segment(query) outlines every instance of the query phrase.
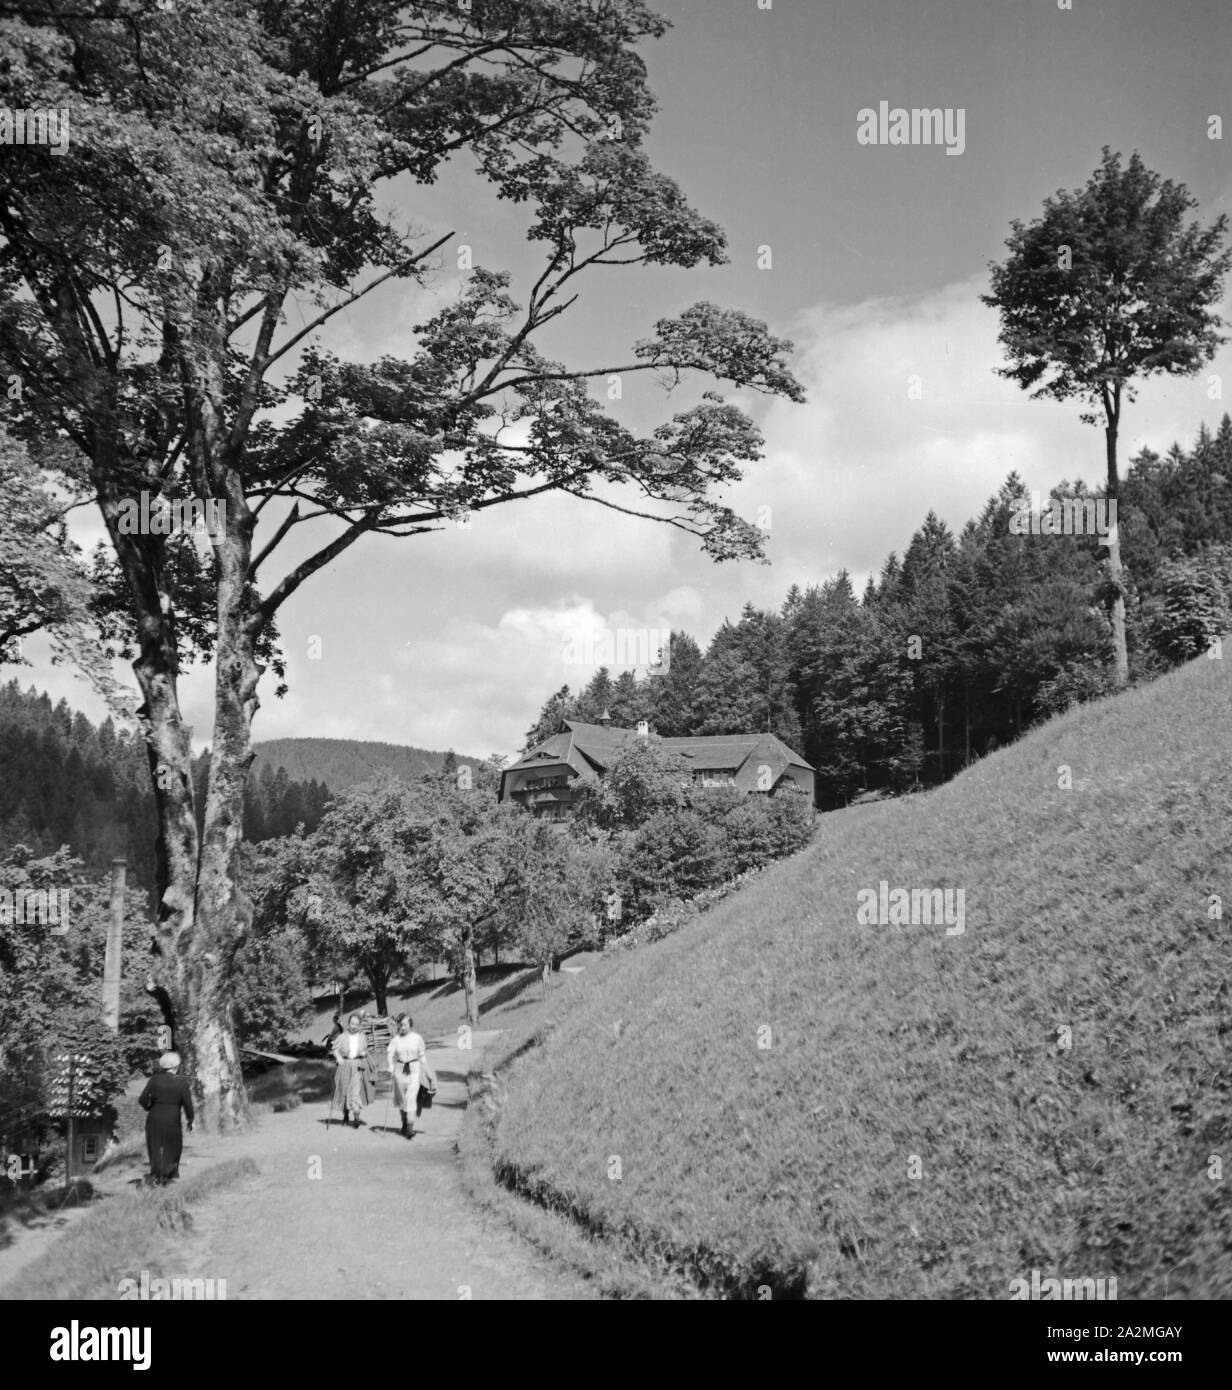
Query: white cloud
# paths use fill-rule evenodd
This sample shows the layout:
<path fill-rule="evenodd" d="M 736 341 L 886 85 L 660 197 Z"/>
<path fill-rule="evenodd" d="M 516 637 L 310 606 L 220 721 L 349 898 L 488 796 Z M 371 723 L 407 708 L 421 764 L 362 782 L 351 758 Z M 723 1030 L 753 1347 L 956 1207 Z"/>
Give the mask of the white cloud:
<path fill-rule="evenodd" d="M 910 300 L 877 299 L 839 308 L 818 306 L 803 313 L 795 336 L 803 351 L 797 371 L 811 398 L 803 408 L 776 401 L 764 422 L 767 463 L 735 491 L 734 503 L 746 516 L 770 507 L 770 552 L 780 593 L 792 580 L 815 582 L 844 566 L 861 575 L 878 567 L 891 548 L 901 552 L 931 507 L 958 531 L 1014 469 L 1041 491 L 1067 476 L 1099 486 L 1105 476 L 1103 431 L 1080 423 L 1081 404 L 1035 400 L 993 370 L 1005 363 L 997 340 L 998 316 L 977 299 L 987 282 L 983 275 Z M 1122 477 L 1133 454 L 1146 444 L 1162 452 L 1175 440 L 1190 444 L 1202 419 L 1215 425 L 1226 405 L 1208 398 L 1206 370 L 1194 379 L 1150 381 L 1123 411 L 1120 457 Z M 1226 348 L 1210 369 L 1232 387 L 1232 353 Z"/>
<path fill-rule="evenodd" d="M 697 613 L 697 596 L 680 589 L 644 609 L 601 612 L 591 599 L 576 595 L 552 605 L 515 607 L 505 611 L 494 625 L 460 618 L 449 622 L 435 634 L 414 639 L 391 653 L 391 664 L 414 684 L 415 739 L 406 739 L 433 747 L 453 746 L 468 753 L 513 752 L 546 698 L 566 683 L 576 692 L 588 682 L 597 667 L 585 658 L 593 652 L 602 660 L 604 638 L 614 643 L 617 631 L 626 633 L 627 651 L 637 657 L 641 633 L 649 644 L 663 630 L 679 624 L 681 616 Z M 611 662 L 614 675 L 634 664 Z"/>

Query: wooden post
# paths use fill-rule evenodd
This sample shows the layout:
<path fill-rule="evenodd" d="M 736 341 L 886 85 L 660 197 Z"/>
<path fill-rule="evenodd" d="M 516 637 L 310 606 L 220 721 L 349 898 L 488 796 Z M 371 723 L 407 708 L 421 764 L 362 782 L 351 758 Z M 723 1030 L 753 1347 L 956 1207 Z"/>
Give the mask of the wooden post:
<path fill-rule="evenodd" d="M 126 858 L 121 857 L 111 860 L 110 910 L 104 965 L 102 992 L 102 1011 L 104 1025 L 114 1032 L 118 1032 L 120 1001 L 125 888 L 126 884 Z"/>

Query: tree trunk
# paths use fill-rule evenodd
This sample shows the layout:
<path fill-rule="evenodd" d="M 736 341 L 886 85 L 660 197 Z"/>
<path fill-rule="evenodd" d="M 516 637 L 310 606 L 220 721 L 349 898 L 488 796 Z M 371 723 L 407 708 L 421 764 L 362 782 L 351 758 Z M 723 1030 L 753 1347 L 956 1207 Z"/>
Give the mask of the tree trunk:
<path fill-rule="evenodd" d="M 252 906 L 241 884 L 243 796 L 252 759 L 251 725 L 259 704 L 257 686 L 262 671 L 255 654 L 257 627 L 251 614 L 247 578 L 252 520 L 238 487 L 228 499 L 225 532 L 214 540 L 219 571 L 214 733 L 197 888 L 197 916 L 189 974 L 189 1005 L 194 1035 L 195 1077 L 206 1129 L 228 1130 L 246 1124 L 249 1104 L 240 1069 L 232 1017 L 232 968 L 234 955 L 251 926 Z"/>
<path fill-rule="evenodd" d="M 467 925 L 462 934 L 462 965 L 463 985 L 465 993 L 467 1022 L 473 1028 L 477 1026 L 479 1021 L 479 1013 L 477 1001 L 477 993 L 473 927 Z"/>
<path fill-rule="evenodd" d="M 150 991 L 164 1004 L 164 1018 L 172 1030 L 171 1047 L 181 1053 L 185 1076 L 195 1074 L 195 1040 L 190 1003 L 192 988 L 188 973 L 195 932 L 197 876 L 200 846 L 192 782 L 191 740 L 178 703 L 178 641 L 174 611 L 163 573 L 163 548 L 160 538 L 119 532 L 120 505 L 141 481 L 134 464 L 118 451 L 102 429 L 93 456 L 92 480 L 132 601 L 137 631 L 138 655 L 132 666 L 144 701 L 137 713 L 145 740 L 158 826 L 155 848 L 158 910 L 151 946 Z"/>
<path fill-rule="evenodd" d="M 970 717 L 970 681 L 964 683 L 964 766 L 969 766 L 971 762 Z"/>
<path fill-rule="evenodd" d="M 387 999 L 387 993 L 391 972 L 377 968 L 368 968 L 366 973 L 374 998 L 377 1015 L 384 1017 L 388 1016 Z"/>
<path fill-rule="evenodd" d="M 1128 668 L 1125 601 L 1118 522 L 1110 518 L 1109 532 L 1106 541 L 1108 552 L 1108 579 L 1112 591 L 1111 616 L 1114 651 L 1114 684 L 1119 690 L 1128 684 Z M 1117 498 L 1119 487 L 1117 461 L 1117 440 L 1119 405 L 1118 399 L 1108 413 L 1108 423 L 1105 430 L 1106 440 L 1107 479 L 1106 492 L 1110 513 Z"/>
<path fill-rule="evenodd" d="M 944 735 L 945 701 L 944 686 L 937 694 L 938 743 L 937 747 L 938 757 L 938 782 L 944 782 Z"/>
<path fill-rule="evenodd" d="M 250 734 L 260 670 L 254 655 L 257 629 L 249 612 L 250 590 L 246 582 L 252 520 L 238 486 L 228 498 L 225 530 L 213 539 L 219 572 L 213 742 L 203 826 L 199 834 L 192 780 L 191 731 L 184 723 L 178 700 L 178 648 L 172 596 L 163 582 L 164 548 L 160 538 L 118 534 L 118 505 L 132 486 L 132 466 L 99 448 L 94 455 L 94 478 L 104 515 L 133 600 L 140 647 L 134 670 L 145 700 L 141 712 L 158 818 L 157 863 L 159 903 L 151 972 L 156 985 L 167 992 L 173 1019 L 173 1041 L 193 1090 L 202 1129 L 227 1130 L 244 1125 L 249 1113 L 232 1018 L 231 977 L 234 955 L 251 921 L 251 905 L 240 887 L 243 793 L 252 756 Z"/>

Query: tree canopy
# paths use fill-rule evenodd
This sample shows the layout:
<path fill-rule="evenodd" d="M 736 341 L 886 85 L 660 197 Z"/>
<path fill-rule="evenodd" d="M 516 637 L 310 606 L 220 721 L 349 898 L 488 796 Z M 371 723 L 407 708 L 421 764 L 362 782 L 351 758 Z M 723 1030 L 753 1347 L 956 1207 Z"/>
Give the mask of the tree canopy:
<path fill-rule="evenodd" d="M 70 109 L 73 129 L 65 152 L 27 145 L 0 165 L 0 354 L 16 378 L 12 426 L 34 440 L 68 440 L 77 450 L 63 470 L 96 498 L 110 540 L 94 571 L 109 639 L 133 657 L 159 812 L 159 957 L 206 1124 L 243 1122 L 244 1095 L 231 1024 L 227 967 L 244 923 L 242 802 L 262 674 L 278 672 L 277 613 L 310 578 L 366 535 L 416 536 L 492 507 L 556 491 L 686 530 L 714 559 L 760 554 L 763 533 L 717 499 L 762 452 L 755 422 L 716 388 L 803 399 L 787 364 L 792 347 L 743 312 L 702 301 L 648 325 L 645 335 L 591 363 L 558 361 L 541 344 L 598 271 L 722 264 L 724 236 L 651 161 L 644 145 L 654 107 L 638 45 L 666 27 L 640 0 L 484 0 L 480 3 L 343 0 L 329 5 L 195 0 L 152 6 L 144 0 L 42 0 L 6 10 L 0 104 Z M 442 178 L 450 160 L 471 172 L 486 197 L 521 207 L 541 268 L 520 287 L 498 261 L 469 265 L 452 229 L 426 231 L 389 205 Z M 410 328 L 406 354 L 361 363 L 330 350 L 321 333 L 337 316 L 392 282 L 428 284 L 448 246 L 467 273 L 434 314 Z M 190 739 L 178 701 L 182 662 L 192 653 L 214 660 L 215 712 L 203 825 L 197 826 Z M 590 384 L 609 375 L 652 374 L 693 392 L 669 418 L 639 432 L 609 414 Z M 220 520 L 203 534 L 136 532 L 120 523 L 143 492 L 156 499 L 220 504 Z"/>
<path fill-rule="evenodd" d="M 1084 423 L 1103 422 L 1106 442 L 1106 498 L 1116 501 L 1119 490 L 1117 445 L 1123 400 L 1135 400 L 1135 382 L 1159 373 L 1193 375 L 1225 339 L 1217 309 L 1232 252 L 1223 248 L 1228 219 L 1221 214 L 1207 229 L 1184 219 L 1198 205 L 1185 187 L 1148 170 L 1136 152 L 1122 168 L 1121 157 L 1104 146 L 1101 164 L 1083 189 L 1061 192 L 1045 200 L 1043 214 L 1029 225 L 1013 221 L 1006 262 L 991 265 L 991 290 L 982 301 L 1000 311 L 1001 341 L 1010 363 L 998 372 L 1038 396 L 1064 400 L 1076 397 L 1085 403 Z M 1124 685 L 1129 669 L 1120 537 L 1114 517 L 1107 536 L 1108 596 L 1112 619 L 1115 682 Z"/>

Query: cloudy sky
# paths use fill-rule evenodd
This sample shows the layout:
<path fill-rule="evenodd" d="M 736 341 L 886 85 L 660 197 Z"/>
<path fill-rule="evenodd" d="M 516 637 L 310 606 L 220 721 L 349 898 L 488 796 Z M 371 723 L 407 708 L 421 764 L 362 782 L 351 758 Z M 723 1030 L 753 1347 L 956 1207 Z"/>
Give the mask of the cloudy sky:
<path fill-rule="evenodd" d="M 314 736 L 380 740 L 475 753 L 514 752 L 545 698 L 561 684 L 582 685 L 592 671 L 564 663 L 569 639 L 619 628 L 685 628 L 703 643 L 747 601 L 776 607 L 791 584 L 817 583 L 846 566 L 858 588 L 892 549 L 901 553 L 930 506 L 957 531 L 1014 468 L 1042 491 L 1061 478 L 1101 479 L 1103 435 L 1078 421 L 1078 406 L 1035 402 L 998 376 L 997 316 L 978 301 L 1014 217 L 1032 220 L 1048 193 L 1084 184 L 1106 144 L 1189 186 L 1204 222 L 1232 209 L 1232 106 L 1227 105 L 1232 8 L 1220 0 L 1037 0 L 761 0 L 656 0 L 674 28 L 644 53 L 661 112 L 648 145 L 651 156 L 729 236 L 731 264 L 707 271 L 605 270 L 544 346 L 578 366 L 621 363 L 658 318 L 704 298 L 751 312 L 796 344 L 795 372 L 809 393 L 806 405 L 748 400 L 766 438 L 765 457 L 724 500 L 769 527 L 769 565 L 711 563 L 680 532 L 568 498 L 518 503 L 430 536 L 359 544 L 302 589 L 280 617 L 291 691 L 281 702 L 266 688 L 255 737 Z M 483 199 L 461 171 L 430 189 L 396 187 L 390 203 L 420 228 L 470 246 L 475 265 L 510 269 L 523 292 L 536 265 L 523 211 Z M 1123 420 L 1123 460 L 1141 447 L 1191 441 L 1203 419 L 1214 425 L 1232 398 L 1232 351 L 1225 349 L 1201 377 L 1147 384 Z M 413 351 L 412 326 L 458 293 L 454 244 L 435 285 L 394 292 L 357 308 L 322 341 L 359 358 Z M 883 100 L 893 106 L 963 109 L 965 149 L 860 144 L 858 112 Z M 642 429 L 680 408 L 649 376 L 627 377 L 613 412 Z M 35 668 L 19 674 L 98 718 L 91 692 L 30 642 Z M 212 723 L 209 674 L 188 675 L 182 699 L 201 746 Z M 1225 140 L 1208 138 L 1211 115 L 1230 125 Z M 1224 400 L 1211 399 L 1210 372 L 1227 382 Z"/>

